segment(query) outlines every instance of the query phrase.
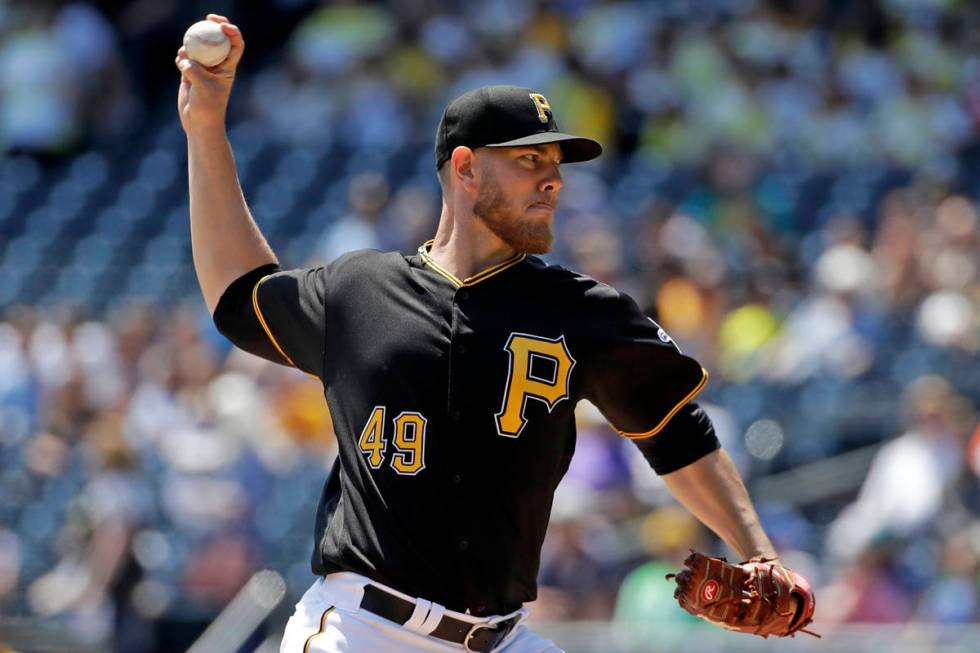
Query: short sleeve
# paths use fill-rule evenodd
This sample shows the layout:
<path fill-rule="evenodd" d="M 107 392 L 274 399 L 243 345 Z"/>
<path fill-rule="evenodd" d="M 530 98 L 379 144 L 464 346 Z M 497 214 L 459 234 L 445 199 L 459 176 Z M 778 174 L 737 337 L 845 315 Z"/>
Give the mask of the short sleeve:
<path fill-rule="evenodd" d="M 642 438 L 654 435 L 664 428 L 674 414 L 698 394 L 707 381 L 707 373 L 697 361 L 683 354 L 670 337 L 656 322 L 644 314 L 631 297 L 604 286 L 590 304 L 595 322 L 591 363 L 586 380 L 586 397 L 595 404 L 610 423 L 621 435 L 631 438 Z"/>
<path fill-rule="evenodd" d="M 325 350 L 327 270 L 322 267 L 275 272 L 259 279 L 252 290 L 252 302 L 255 313 L 266 335 L 279 353 L 293 366 L 322 378 Z"/>

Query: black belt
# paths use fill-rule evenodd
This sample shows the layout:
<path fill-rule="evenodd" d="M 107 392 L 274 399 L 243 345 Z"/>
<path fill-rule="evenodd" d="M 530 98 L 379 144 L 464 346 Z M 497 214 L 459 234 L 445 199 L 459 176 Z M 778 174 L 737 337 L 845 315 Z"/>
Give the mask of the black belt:
<path fill-rule="evenodd" d="M 510 633 L 520 620 L 521 614 L 497 621 L 493 620 L 475 624 L 444 615 L 430 635 L 454 643 L 462 645 L 465 650 L 483 653 L 489 653 Z M 367 584 L 364 588 L 364 595 L 359 607 L 400 625 L 404 625 L 411 617 L 415 609 L 415 603 L 388 592 L 372 584 Z"/>

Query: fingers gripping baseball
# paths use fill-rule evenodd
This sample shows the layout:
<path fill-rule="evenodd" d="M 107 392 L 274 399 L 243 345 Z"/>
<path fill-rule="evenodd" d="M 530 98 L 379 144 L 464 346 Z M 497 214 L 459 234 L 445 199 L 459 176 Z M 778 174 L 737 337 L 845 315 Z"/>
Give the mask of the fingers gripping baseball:
<path fill-rule="evenodd" d="M 684 561 L 685 568 L 677 574 L 668 574 L 667 578 L 676 581 L 674 596 L 686 611 L 714 624 L 731 630 L 759 635 L 793 636 L 799 631 L 820 637 L 804 628 L 811 622 L 815 606 L 814 596 L 807 581 L 797 574 L 770 560 L 755 558 L 740 564 L 730 564 L 725 559 L 710 557 L 693 551 Z"/>
<path fill-rule="evenodd" d="M 179 47 L 174 63 L 182 75 L 178 94 L 178 111 L 183 127 L 187 130 L 193 127 L 204 126 L 223 125 L 227 106 L 235 76 L 236 69 L 244 51 L 244 40 L 238 27 L 231 23 L 223 16 L 209 13 L 207 20 L 219 24 L 222 32 L 228 39 L 230 46 L 227 57 L 215 65 L 209 67 L 191 59 L 186 46 Z"/>
<path fill-rule="evenodd" d="M 215 14 L 208 14 L 206 19 L 219 24 L 223 33 L 228 37 L 230 44 L 230 49 L 226 59 L 210 69 L 219 73 L 229 72 L 233 75 L 241 58 L 244 51 L 244 41 L 240 29 L 229 21 L 226 17 Z"/>

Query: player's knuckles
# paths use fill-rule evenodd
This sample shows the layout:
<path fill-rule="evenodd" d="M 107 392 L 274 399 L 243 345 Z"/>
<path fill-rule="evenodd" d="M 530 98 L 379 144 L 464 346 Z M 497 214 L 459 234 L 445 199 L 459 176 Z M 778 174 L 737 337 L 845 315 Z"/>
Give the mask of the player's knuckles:
<path fill-rule="evenodd" d="M 218 97 L 229 94 L 230 86 L 230 77 L 209 69 L 196 62 L 186 60 L 189 65 L 181 69 L 183 73 L 191 78 L 192 82 L 200 86 L 201 89 L 205 89 L 208 96 L 214 96 Z"/>

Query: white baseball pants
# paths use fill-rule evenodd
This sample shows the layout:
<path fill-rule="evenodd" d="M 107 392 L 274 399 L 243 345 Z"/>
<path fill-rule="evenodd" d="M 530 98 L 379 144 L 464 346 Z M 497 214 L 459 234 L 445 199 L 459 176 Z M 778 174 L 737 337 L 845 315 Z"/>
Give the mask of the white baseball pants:
<path fill-rule="evenodd" d="M 443 614 L 476 624 L 487 620 L 448 610 L 434 603 L 426 610 L 420 610 L 402 626 L 360 608 L 364 585 L 372 581 L 358 574 L 344 572 L 317 579 L 296 605 L 295 612 L 287 623 L 279 653 L 458 653 L 464 650 L 462 645 L 429 636 Z M 522 624 L 518 624 L 496 648 L 493 653 L 563 653 L 556 645 L 529 630 Z M 429 604 L 376 583 L 388 591 L 417 604 Z M 526 609 L 520 609 L 519 614 L 527 615 Z"/>

